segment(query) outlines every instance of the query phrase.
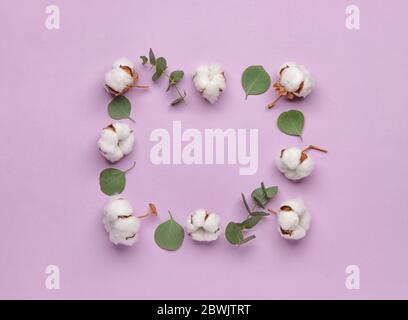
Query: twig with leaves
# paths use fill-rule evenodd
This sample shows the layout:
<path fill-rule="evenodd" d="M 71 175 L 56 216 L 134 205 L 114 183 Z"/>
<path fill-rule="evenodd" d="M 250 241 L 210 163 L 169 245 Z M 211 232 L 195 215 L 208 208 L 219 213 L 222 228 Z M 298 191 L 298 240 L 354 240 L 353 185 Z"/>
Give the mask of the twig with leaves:
<path fill-rule="evenodd" d="M 246 219 L 240 223 L 234 222 L 230 222 L 227 226 L 225 232 L 226 239 L 232 244 L 240 246 L 256 238 L 257 236 L 253 235 L 246 237 L 244 236 L 244 232 L 254 227 L 265 217 L 270 215 L 275 212 L 270 209 L 265 208 L 268 202 L 277 194 L 278 190 L 278 186 L 266 187 L 262 181 L 261 186 L 254 190 L 251 194 L 252 199 L 256 205 L 251 209 L 248 203 L 244 194 L 242 192 L 241 194 L 244 205 L 248 214 Z M 260 210 L 255 208 L 260 207 Z"/>
<path fill-rule="evenodd" d="M 178 83 L 183 79 L 184 75 L 184 71 L 180 70 L 177 70 L 170 73 L 167 72 L 167 60 L 163 57 L 158 57 L 157 59 L 152 49 L 150 48 L 148 56 L 140 56 L 141 62 L 142 60 L 142 65 L 150 65 L 153 70 L 154 67 L 155 71 L 152 77 L 152 79 L 154 82 L 160 79 L 163 74 L 168 78 L 169 82 L 167 87 L 166 92 L 173 88 L 177 91 L 178 97 L 170 103 L 171 106 L 175 106 L 182 102 L 186 103 L 185 102 L 186 95 L 186 91 L 184 90 L 181 91 L 179 87 L 178 88 Z"/>

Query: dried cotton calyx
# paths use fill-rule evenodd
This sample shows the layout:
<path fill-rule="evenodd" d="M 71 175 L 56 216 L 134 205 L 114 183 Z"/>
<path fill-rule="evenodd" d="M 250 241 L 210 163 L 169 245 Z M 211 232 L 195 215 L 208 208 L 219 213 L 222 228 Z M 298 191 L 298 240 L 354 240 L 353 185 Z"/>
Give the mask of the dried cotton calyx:
<path fill-rule="evenodd" d="M 116 122 L 111 124 L 102 130 L 100 137 L 98 141 L 98 145 L 101 152 L 106 159 L 113 163 L 118 161 L 131 152 L 133 148 L 134 142 L 134 136 L 133 132 L 128 125 L 120 122 Z"/>
<path fill-rule="evenodd" d="M 289 240 L 299 240 L 305 237 L 307 232 L 310 228 L 311 218 L 310 214 L 308 213 L 302 200 L 300 199 L 295 199 L 286 201 L 282 204 L 278 213 L 277 212 L 278 230 L 282 237 Z"/>
<path fill-rule="evenodd" d="M 193 240 L 200 241 L 204 241 L 208 242 L 217 240 L 220 232 L 219 222 L 220 224 L 220 217 L 214 213 L 211 213 L 203 209 L 199 209 L 193 214 L 188 217 L 186 226 L 188 234 L 192 237 Z"/>
<path fill-rule="evenodd" d="M 314 81 L 308 70 L 302 65 L 297 64 L 293 62 L 288 62 L 283 65 L 280 69 L 278 74 L 279 80 L 273 85 L 274 89 L 278 92 L 279 96 L 273 102 L 268 105 L 268 108 L 272 108 L 279 99 L 285 96 L 288 100 L 292 100 L 297 97 L 304 98 L 310 94 L 314 86 Z"/>
<path fill-rule="evenodd" d="M 195 87 L 201 94 L 204 98 L 212 104 L 216 102 L 218 98 L 222 91 L 226 90 L 226 81 L 225 77 L 224 72 L 220 65 L 214 64 L 209 65 L 205 65 L 199 66 L 193 76 L 193 80 Z"/>
<path fill-rule="evenodd" d="M 293 147 L 281 150 L 281 152 L 276 156 L 275 162 L 277 167 L 288 179 L 293 180 L 299 180 L 308 176 L 311 174 L 314 168 L 314 160 L 306 152 L 309 150 L 317 150 L 325 153 L 328 151 L 311 145 L 303 150 L 296 147 Z"/>
<path fill-rule="evenodd" d="M 114 96 L 118 96 L 123 94 L 127 91 L 132 87 L 147 88 L 146 86 L 140 86 L 136 85 L 137 80 L 138 82 L 139 77 L 135 70 L 135 66 L 133 62 L 127 58 L 120 58 L 114 62 L 110 70 L 106 73 L 105 78 L 105 88 L 108 92 Z"/>

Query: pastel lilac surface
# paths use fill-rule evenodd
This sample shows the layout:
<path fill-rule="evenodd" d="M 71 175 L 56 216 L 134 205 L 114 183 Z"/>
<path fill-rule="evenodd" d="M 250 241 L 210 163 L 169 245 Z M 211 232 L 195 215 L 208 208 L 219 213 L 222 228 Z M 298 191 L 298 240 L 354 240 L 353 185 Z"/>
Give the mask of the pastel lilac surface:
<path fill-rule="evenodd" d="M 268 299 L 275 298 L 408 298 L 407 215 L 408 199 L 406 195 L 408 174 L 406 78 L 408 46 L 398 35 L 408 27 L 406 1 L 355 0 L 361 11 L 361 31 L 350 31 L 345 28 L 345 9 L 349 1 L 196 0 L 152 1 L 121 0 L 120 4 L 104 0 L 68 1 L 54 0 L 61 10 L 61 29 L 52 31 L 45 29 L 45 8 L 51 1 L 3 0 L 0 4 L 1 59 L 2 63 L 0 123 L 0 188 L 2 201 L 0 235 L 0 298 L 31 298 L 50 299 L 73 298 L 177 299 L 196 298 Z M 129 175 L 124 196 L 132 201 L 136 212 L 144 213 L 150 201 L 157 205 L 160 215 L 142 222 L 139 242 L 133 248 L 117 248 L 110 243 L 101 221 L 107 197 L 99 191 L 98 174 L 108 164 L 97 150 L 96 143 L 101 129 L 111 122 L 106 111 L 109 98 L 103 88 L 105 74 L 114 60 L 123 56 L 136 59 L 151 48 L 168 59 L 169 68 L 186 70 L 186 77 L 180 84 L 188 93 L 188 105 L 171 108 L 172 93 L 165 93 L 166 79 L 153 84 L 150 70 L 137 66 L 141 83 L 151 86 L 147 91 L 132 89 L 127 95 L 132 102 L 136 142 L 134 152 L 119 163 L 117 168 L 126 169 L 136 160 L 137 166 Z M 154 227 L 167 219 L 167 208 L 181 224 L 197 208 L 204 207 L 220 215 L 223 227 L 231 220 L 240 221 L 246 215 L 239 196 L 241 191 L 248 195 L 262 180 L 267 185 L 279 185 L 281 191 L 270 206 L 276 208 L 284 200 L 301 196 L 313 217 L 313 225 L 304 239 L 296 243 L 288 243 L 278 235 L 275 218 L 267 218 L 254 229 L 257 239 L 240 248 L 231 247 L 223 238 L 208 244 L 196 243 L 187 237 L 179 252 L 167 252 L 158 248 L 153 241 Z M 260 137 L 259 169 L 256 175 L 240 177 L 236 166 L 222 165 L 203 166 L 185 165 L 155 166 L 149 161 L 150 132 L 158 127 L 171 130 L 172 120 L 181 120 L 184 128 L 258 128 Z M 284 61 L 295 61 L 305 65 L 315 77 L 316 87 L 304 101 L 290 102 L 282 99 L 273 110 L 267 111 L 264 107 L 275 98 L 274 91 L 245 99 L 240 80 L 242 71 L 249 65 L 262 64 L 273 76 Z M 316 168 L 311 176 L 298 183 L 289 182 L 274 166 L 275 153 L 282 148 L 314 144 L 329 149 L 329 154 L 314 153 Z M 194 89 L 191 74 L 199 64 L 221 63 L 226 73 L 227 88 L 215 105 L 209 105 Z M 307 118 L 302 140 L 281 134 L 275 125 L 278 113 L 294 108 L 302 110 Z M 345 286 L 345 268 L 353 263 L 361 268 L 361 290 L 349 291 Z M 61 290 L 47 290 L 44 285 L 46 265 L 60 266 Z"/>

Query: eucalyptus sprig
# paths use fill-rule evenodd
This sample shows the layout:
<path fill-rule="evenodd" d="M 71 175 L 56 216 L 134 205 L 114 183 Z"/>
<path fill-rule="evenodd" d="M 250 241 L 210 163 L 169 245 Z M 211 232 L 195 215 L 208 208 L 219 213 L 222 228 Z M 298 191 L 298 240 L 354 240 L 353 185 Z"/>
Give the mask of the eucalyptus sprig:
<path fill-rule="evenodd" d="M 242 192 L 241 194 L 242 200 L 245 208 L 248 214 L 246 219 L 241 222 L 231 222 L 226 226 L 225 234 L 227 241 L 234 245 L 241 245 L 246 243 L 256 238 L 256 235 L 251 235 L 245 238 L 245 231 L 249 230 L 256 226 L 263 218 L 270 215 L 274 213 L 274 211 L 265 208 L 269 201 L 277 194 L 278 190 L 278 186 L 266 187 L 262 181 L 261 186 L 256 189 L 251 193 L 251 197 L 256 205 L 251 209 L 245 196 Z M 260 208 L 256 209 L 258 205 Z"/>
<path fill-rule="evenodd" d="M 100 173 L 99 180 L 100 188 L 103 193 L 110 196 L 122 193 L 126 185 L 126 174 L 135 167 L 136 163 L 135 161 L 131 167 L 124 171 L 117 169 L 113 168 L 109 168 L 105 169 Z"/>
<path fill-rule="evenodd" d="M 167 60 L 163 57 L 158 57 L 157 59 L 152 49 L 150 48 L 148 56 L 140 56 L 141 62 L 142 60 L 142 65 L 150 65 L 152 69 L 155 69 L 155 72 L 152 77 L 152 81 L 156 81 L 160 79 L 163 74 L 168 78 L 168 86 L 166 92 L 173 88 L 177 91 L 178 97 L 170 103 L 172 107 L 173 106 L 177 105 L 182 102 L 185 102 L 186 95 L 187 95 L 184 89 L 182 93 L 177 84 L 183 79 L 184 75 L 184 71 L 178 70 L 168 73 L 167 68 Z"/>

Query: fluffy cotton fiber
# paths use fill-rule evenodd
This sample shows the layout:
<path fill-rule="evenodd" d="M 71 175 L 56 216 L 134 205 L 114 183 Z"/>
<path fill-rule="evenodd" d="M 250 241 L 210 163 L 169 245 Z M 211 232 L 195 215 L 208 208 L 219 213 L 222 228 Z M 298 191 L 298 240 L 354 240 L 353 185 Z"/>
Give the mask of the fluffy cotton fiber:
<path fill-rule="evenodd" d="M 105 207 L 104 212 L 103 222 L 105 229 L 109 234 L 110 241 L 116 245 L 120 245 L 132 246 L 137 240 L 138 234 L 140 227 L 140 221 L 138 217 L 133 216 L 133 208 L 129 201 L 118 195 L 113 195 Z"/>
<path fill-rule="evenodd" d="M 133 148 L 134 142 L 134 136 L 133 132 L 128 125 L 120 122 L 115 122 L 102 130 L 98 143 L 99 149 L 106 159 L 113 163 L 118 161 L 131 152 Z"/>
<path fill-rule="evenodd" d="M 293 180 L 299 180 L 310 175 L 314 168 L 314 160 L 307 154 L 300 149 L 296 147 L 292 147 L 283 150 L 276 156 L 275 162 L 277 167 L 288 179 Z"/>
<path fill-rule="evenodd" d="M 219 95 L 226 89 L 226 81 L 223 70 L 220 65 L 214 64 L 210 65 L 203 65 L 198 67 L 193 77 L 193 81 L 196 89 L 200 92 L 203 97 L 211 103 L 215 103 L 218 99 Z"/>
<path fill-rule="evenodd" d="M 133 62 L 126 58 L 120 58 L 114 62 L 111 69 L 106 73 L 105 78 L 105 87 L 108 92 L 115 96 L 121 95 L 131 88 L 138 79 L 138 75 L 135 71 L 135 66 Z"/>
<path fill-rule="evenodd" d="M 305 97 L 309 95 L 312 90 L 314 86 L 314 81 L 308 70 L 302 65 L 297 64 L 293 62 L 286 62 L 280 69 L 278 74 L 280 78 L 279 83 L 287 92 L 294 95 L 298 97 Z"/>
<path fill-rule="evenodd" d="M 219 222 L 220 224 L 220 217 L 214 213 L 210 213 L 203 209 L 195 210 L 195 213 L 189 216 L 187 220 L 186 227 L 188 233 L 192 238 L 193 240 L 200 241 L 204 241 L 208 242 L 217 240 L 220 232 Z"/>
<path fill-rule="evenodd" d="M 277 215 L 278 226 L 278 230 L 281 236 L 286 239 L 291 240 L 299 240 L 305 237 L 308 230 L 309 230 L 311 221 L 311 216 L 307 211 L 303 202 L 301 199 L 293 199 L 282 203 L 279 211 Z"/>

